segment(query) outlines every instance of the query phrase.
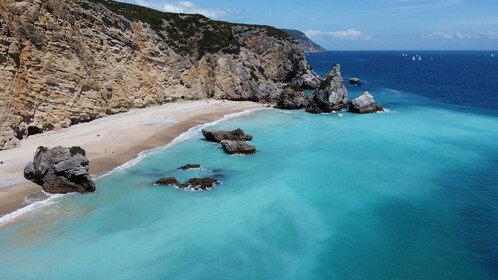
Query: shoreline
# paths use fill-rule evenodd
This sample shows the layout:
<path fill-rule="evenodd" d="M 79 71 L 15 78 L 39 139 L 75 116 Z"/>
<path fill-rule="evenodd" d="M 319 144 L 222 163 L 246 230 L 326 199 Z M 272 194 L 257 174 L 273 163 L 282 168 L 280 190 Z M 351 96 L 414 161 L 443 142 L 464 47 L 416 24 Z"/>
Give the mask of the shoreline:
<path fill-rule="evenodd" d="M 90 173 L 93 178 L 99 178 L 124 165 L 129 162 L 139 158 L 143 154 L 159 148 L 166 148 L 177 138 L 195 127 L 221 120 L 226 116 L 252 109 L 265 108 L 265 104 L 242 101 L 203 100 L 172 103 L 159 106 L 133 110 L 62 129 L 39 134 L 22 140 L 20 146 L 13 149 L 0 151 L 0 160 L 4 162 L 0 167 L 0 218 L 4 217 L 32 204 L 25 204 L 25 197 L 42 189 L 41 187 L 24 179 L 23 172 L 24 167 L 32 158 L 37 147 L 41 145 L 52 147 L 57 146 L 80 146 L 87 151 L 87 155 L 90 160 Z"/>

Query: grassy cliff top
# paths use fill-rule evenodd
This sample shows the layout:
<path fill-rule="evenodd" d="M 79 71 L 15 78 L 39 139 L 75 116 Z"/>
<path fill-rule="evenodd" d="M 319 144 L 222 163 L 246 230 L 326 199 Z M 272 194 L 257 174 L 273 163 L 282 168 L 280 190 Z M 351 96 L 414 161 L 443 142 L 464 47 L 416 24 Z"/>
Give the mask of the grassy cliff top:
<path fill-rule="evenodd" d="M 131 21 L 140 21 L 147 24 L 160 35 L 162 39 L 176 51 L 182 54 L 196 55 L 200 59 L 204 54 L 220 52 L 238 54 L 243 44 L 237 37 L 240 33 L 257 31 L 266 33 L 266 35 L 285 40 L 293 40 L 290 36 L 281 30 L 270 26 L 258 25 L 238 24 L 212 20 L 202 15 L 196 14 L 182 14 L 163 12 L 149 8 L 136 5 L 109 0 L 88 0 L 88 1 L 101 4 L 113 12 L 121 15 Z"/>

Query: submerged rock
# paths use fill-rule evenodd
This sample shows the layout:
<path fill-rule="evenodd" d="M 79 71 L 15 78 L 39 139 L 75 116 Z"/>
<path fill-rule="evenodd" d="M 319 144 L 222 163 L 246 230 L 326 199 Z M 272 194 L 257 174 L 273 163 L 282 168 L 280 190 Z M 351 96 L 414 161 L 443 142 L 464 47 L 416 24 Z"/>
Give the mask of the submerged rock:
<path fill-rule="evenodd" d="M 224 140 L 243 141 L 251 141 L 253 137 L 251 135 L 245 134 L 245 133 L 242 129 L 238 128 L 238 129 L 232 131 L 214 130 L 206 129 L 202 129 L 203 136 L 204 136 L 207 141 L 214 142 L 220 142 Z"/>
<path fill-rule="evenodd" d="M 161 178 L 155 182 L 156 185 L 171 186 L 182 187 L 183 185 L 183 184 L 179 182 L 176 178 L 172 177 L 164 177 L 166 178 Z"/>
<path fill-rule="evenodd" d="M 207 190 L 211 189 L 217 184 L 219 184 L 219 181 L 215 179 L 209 178 L 192 178 L 185 183 L 183 188 L 186 189 L 198 191 L 201 190 Z"/>
<path fill-rule="evenodd" d="M 305 97 L 304 92 L 302 89 L 296 86 L 286 86 L 281 94 L 277 103 L 276 108 L 280 109 L 293 110 L 302 109 L 307 107 L 308 102 Z"/>
<path fill-rule="evenodd" d="M 333 111 L 337 111 L 341 110 L 347 106 L 350 102 L 348 98 L 348 93 L 344 81 L 340 72 L 340 65 L 337 64 L 327 73 L 322 82 L 319 89 L 315 92 L 309 103 L 308 108 L 305 110 L 310 113 L 329 113 Z"/>
<path fill-rule="evenodd" d="M 252 154 L 256 153 L 256 147 L 248 144 L 244 141 L 240 141 L 223 140 L 221 143 L 226 152 L 230 153 L 231 154 Z"/>
<path fill-rule="evenodd" d="M 182 170 L 184 171 L 193 169 L 197 169 L 201 168 L 201 165 L 199 164 L 188 164 L 183 166 L 179 168 L 178 169 L 178 170 Z"/>
<path fill-rule="evenodd" d="M 62 194 L 74 192 L 84 193 L 93 192 L 97 189 L 89 174 L 89 161 L 84 150 L 79 147 L 58 147 L 50 149 L 43 147 L 39 147 L 35 153 L 33 162 L 31 162 L 24 168 L 24 174 L 25 178 L 41 186 L 45 192 Z"/>
<path fill-rule="evenodd" d="M 374 113 L 379 111 L 383 111 L 383 107 L 380 103 L 376 103 L 372 95 L 368 92 L 365 92 L 357 98 L 352 101 L 349 108 L 349 111 L 355 113 L 363 114 Z"/>
<path fill-rule="evenodd" d="M 172 177 L 165 177 L 167 178 L 162 178 L 156 181 L 154 185 L 170 186 L 177 187 L 181 189 L 193 190 L 198 191 L 203 190 L 207 190 L 211 189 L 215 186 L 213 185 L 219 184 L 219 181 L 215 179 L 209 178 L 193 178 L 184 183 L 180 183 L 176 178 Z"/>

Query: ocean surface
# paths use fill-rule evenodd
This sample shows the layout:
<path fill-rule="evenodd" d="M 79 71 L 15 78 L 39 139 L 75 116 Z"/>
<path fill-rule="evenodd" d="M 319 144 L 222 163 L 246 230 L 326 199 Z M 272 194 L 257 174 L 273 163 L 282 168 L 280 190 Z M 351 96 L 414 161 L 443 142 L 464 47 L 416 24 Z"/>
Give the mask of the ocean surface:
<path fill-rule="evenodd" d="M 0 279 L 309 279 L 498 279 L 498 59 L 490 58 L 491 52 L 330 52 L 308 55 L 309 62 L 321 76 L 336 63 L 341 63 L 344 77 L 360 77 L 365 85 L 361 87 L 349 87 L 351 99 L 368 89 L 388 110 L 384 114 L 356 115 L 345 112 L 335 114 L 313 115 L 300 111 L 261 110 L 217 123 L 213 127 L 228 129 L 241 127 L 253 136 L 259 153 L 251 156 L 229 156 L 216 144 L 205 142 L 198 131 L 192 131 L 189 138 L 170 147 L 143 156 L 141 160 L 98 180 L 96 194 L 72 195 L 51 199 L 51 204 L 25 215 L 17 222 L 0 226 Z M 188 192 L 173 188 L 152 186 L 155 179 L 173 175 L 182 180 L 197 176 L 214 176 L 223 182 L 212 192 Z M 204 169 L 178 172 L 176 168 L 188 163 L 200 163 Z M 412 61 L 414 55 L 421 55 L 422 61 Z"/>

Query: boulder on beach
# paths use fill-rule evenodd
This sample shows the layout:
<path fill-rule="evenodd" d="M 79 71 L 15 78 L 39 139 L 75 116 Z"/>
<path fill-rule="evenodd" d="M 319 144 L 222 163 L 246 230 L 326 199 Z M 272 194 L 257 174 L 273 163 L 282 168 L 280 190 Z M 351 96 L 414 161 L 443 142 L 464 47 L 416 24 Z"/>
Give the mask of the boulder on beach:
<path fill-rule="evenodd" d="M 231 154 L 252 154 L 256 153 L 256 147 L 248 144 L 244 141 L 223 140 L 222 142 L 221 140 L 221 144 L 227 153 Z"/>
<path fill-rule="evenodd" d="M 284 87 L 282 92 L 277 103 L 276 108 L 280 109 L 293 110 L 302 109 L 307 107 L 308 102 L 305 97 L 304 92 L 301 88 L 296 86 L 288 85 Z"/>
<path fill-rule="evenodd" d="M 383 107 L 380 103 L 376 103 L 372 95 L 368 92 L 365 92 L 357 98 L 352 101 L 349 108 L 349 111 L 353 113 L 364 114 L 373 113 L 381 111 L 383 111 Z"/>
<path fill-rule="evenodd" d="M 211 178 L 193 178 L 184 183 L 179 182 L 176 178 L 172 177 L 167 177 L 159 179 L 155 183 L 155 185 L 168 186 L 178 187 L 178 188 L 182 189 L 198 191 L 212 189 L 216 184 L 220 184 L 218 180 Z"/>
<path fill-rule="evenodd" d="M 340 71 L 340 65 L 337 64 L 326 74 L 321 84 L 319 89 L 317 89 L 313 96 L 309 101 L 306 111 L 310 113 L 329 113 L 335 111 L 339 111 L 346 107 L 349 103 L 348 94 L 345 84 Z"/>
<path fill-rule="evenodd" d="M 202 133 L 206 140 L 212 142 L 221 142 L 222 140 L 245 141 L 251 141 L 253 137 L 250 135 L 246 134 L 243 130 L 239 128 L 233 131 L 215 130 L 208 129 L 206 128 L 207 129 L 202 129 Z"/>
<path fill-rule="evenodd" d="M 183 166 L 178 168 L 178 170 L 182 170 L 185 171 L 193 169 L 197 169 L 201 168 L 201 165 L 199 164 L 187 164 Z"/>
<path fill-rule="evenodd" d="M 64 194 L 74 192 L 83 193 L 94 192 L 96 188 L 95 184 L 91 178 L 89 172 L 89 161 L 84 150 L 79 147 L 57 147 L 50 149 L 43 147 L 39 147 L 35 153 L 34 160 L 27 165 L 24 170 L 24 177 L 29 180 L 41 186 L 45 192 L 50 193 Z"/>

